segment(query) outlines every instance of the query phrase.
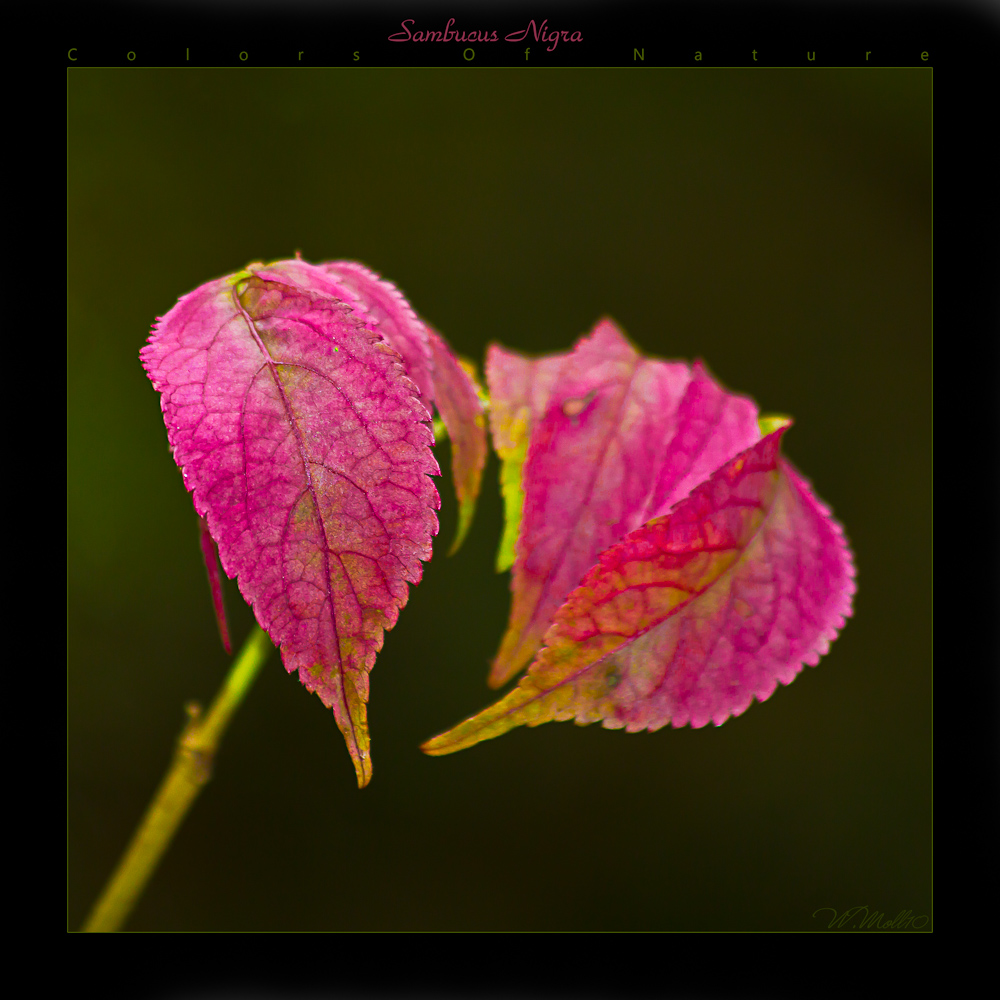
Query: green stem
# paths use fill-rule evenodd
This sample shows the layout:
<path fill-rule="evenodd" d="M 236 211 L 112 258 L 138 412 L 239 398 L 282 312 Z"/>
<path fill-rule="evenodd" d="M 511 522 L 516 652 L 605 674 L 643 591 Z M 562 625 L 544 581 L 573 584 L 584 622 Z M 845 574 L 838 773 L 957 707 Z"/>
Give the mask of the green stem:
<path fill-rule="evenodd" d="M 202 787 L 209 780 L 215 752 L 230 718 L 245 696 L 256 675 L 273 647 L 266 633 L 258 627 L 254 629 L 235 661 L 207 716 L 203 720 L 200 706 L 193 702 L 186 706 L 189 720 L 178 740 L 173 762 L 126 851 L 83 927 L 84 932 L 115 931 L 124 923 L 171 841 L 173 836 Z"/>

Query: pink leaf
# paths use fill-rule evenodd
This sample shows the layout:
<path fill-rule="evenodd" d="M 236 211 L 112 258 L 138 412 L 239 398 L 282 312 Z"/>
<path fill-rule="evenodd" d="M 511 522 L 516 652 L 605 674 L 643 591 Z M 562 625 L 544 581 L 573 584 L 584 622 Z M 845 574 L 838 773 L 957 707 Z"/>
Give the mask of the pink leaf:
<path fill-rule="evenodd" d="M 345 300 L 353 296 L 356 305 L 377 321 L 382 335 L 402 356 L 407 373 L 414 381 L 428 407 L 433 403 L 439 411 L 452 442 L 452 468 L 454 485 L 459 504 L 459 525 L 450 553 L 459 547 L 471 523 L 487 453 L 484 412 L 473 379 L 462 367 L 443 337 L 419 318 L 397 287 L 359 263 L 348 261 L 332 261 L 318 266 L 340 283 Z"/>
<path fill-rule="evenodd" d="M 361 264 L 353 261 L 329 261 L 316 266 L 337 282 L 337 293 L 344 301 L 351 302 L 357 310 L 375 320 L 382 336 L 402 357 L 406 373 L 414 382 L 428 408 L 434 400 L 433 367 L 429 334 L 425 325 L 396 286 Z"/>
<path fill-rule="evenodd" d="M 755 405 L 747 398 L 726 392 L 711 379 L 701 364 L 672 363 L 641 357 L 610 319 L 604 319 L 568 354 L 530 360 L 491 346 L 485 370 L 491 398 L 491 426 L 495 447 L 502 457 L 513 450 L 517 416 L 526 417 L 530 437 L 522 477 L 524 503 L 511 584 L 513 594 L 510 622 L 488 679 L 491 687 L 500 687 L 532 659 L 555 612 L 604 549 L 675 503 L 728 459 L 759 439 Z"/>
<path fill-rule="evenodd" d="M 227 575 L 235 576 L 258 621 L 280 648 L 285 666 L 330 707 L 348 745 L 361 788 L 371 779 L 371 763 L 366 712 L 370 673 L 385 630 L 391 628 L 431 553 L 439 496 L 428 476 L 441 474 L 431 452 L 430 415 L 397 350 L 382 336 L 376 303 L 366 310 L 332 275 L 299 259 L 251 265 L 243 272 L 205 284 L 184 297 L 156 325 L 140 357 L 160 397 L 170 444 L 198 514 L 206 518 Z"/>
<path fill-rule="evenodd" d="M 724 465 L 667 515 L 654 518 L 605 551 L 556 614 L 543 649 L 515 689 L 494 705 L 423 745 L 425 752 L 437 755 L 457 751 L 521 725 L 572 719 L 631 731 L 721 722 L 771 695 L 779 682 L 789 684 L 805 664 L 816 665 L 851 613 L 854 565 L 842 530 L 803 479 L 778 452 L 784 426 Z"/>
<path fill-rule="evenodd" d="M 198 517 L 200 543 L 210 587 L 213 606 L 222 643 L 227 654 L 231 654 L 232 650 L 224 602 L 217 547 L 208 527 L 207 520 L 203 517 Z"/>

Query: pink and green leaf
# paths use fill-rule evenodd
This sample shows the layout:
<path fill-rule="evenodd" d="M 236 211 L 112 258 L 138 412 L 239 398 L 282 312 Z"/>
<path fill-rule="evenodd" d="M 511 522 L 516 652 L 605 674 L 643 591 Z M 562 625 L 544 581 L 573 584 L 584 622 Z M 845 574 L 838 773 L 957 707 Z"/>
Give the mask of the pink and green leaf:
<path fill-rule="evenodd" d="M 667 514 L 657 516 L 603 552 L 555 616 L 540 654 L 513 690 L 493 706 L 422 745 L 432 756 L 454 752 L 522 725 L 573 719 L 580 725 L 600 721 L 607 728 L 625 728 L 628 732 L 672 726 L 720 724 L 794 679 L 804 663 L 815 666 L 851 613 L 855 566 L 841 528 L 778 449 L 786 423 L 724 465 Z"/>
<path fill-rule="evenodd" d="M 476 504 L 487 451 L 484 410 L 474 375 L 462 366 L 443 337 L 418 316 L 397 287 L 363 265 L 352 261 L 331 261 L 318 266 L 340 284 L 343 296 L 376 320 L 383 336 L 402 356 L 406 372 L 414 381 L 429 409 L 434 404 L 452 441 L 452 475 L 459 506 L 459 524 L 449 555 L 458 549 L 470 527 Z"/>
<path fill-rule="evenodd" d="M 451 441 L 453 482 L 458 502 L 458 523 L 455 538 L 449 552 L 450 556 L 460 547 L 471 525 L 487 455 L 486 423 L 480 388 L 469 363 L 462 363 L 451 351 L 442 337 L 432 328 L 428 327 L 433 367 L 434 400 Z"/>
<path fill-rule="evenodd" d="M 226 574 L 235 578 L 261 625 L 281 649 L 284 665 L 331 708 L 347 744 L 361 788 L 370 780 L 372 770 L 366 710 L 370 672 L 387 628 L 391 628 L 431 553 L 439 496 L 429 476 L 441 474 L 431 451 L 430 413 L 419 392 L 419 375 L 409 376 L 400 351 L 381 330 L 392 310 L 372 300 L 363 308 L 364 290 L 349 296 L 341 277 L 298 260 L 252 265 L 235 275 L 207 283 L 184 297 L 156 325 L 140 357 L 160 397 L 169 441 L 198 514 L 206 519 Z M 420 335 L 410 331 L 397 337 L 420 361 Z"/>
<path fill-rule="evenodd" d="M 512 567 L 516 558 L 515 548 L 520 532 L 523 509 L 522 473 L 529 440 L 529 411 L 526 406 L 521 408 L 504 424 L 502 439 L 495 437 L 494 442 L 501 463 L 500 476 L 501 493 L 504 501 L 504 530 L 496 559 L 496 572 L 502 572 Z"/>
<path fill-rule="evenodd" d="M 643 358 L 610 320 L 604 319 L 567 354 L 531 360 L 492 346 L 488 355 L 486 373 L 491 399 L 491 428 L 496 449 L 503 463 L 501 472 L 508 522 L 497 566 L 507 566 L 514 532 L 511 617 L 488 680 L 491 687 L 500 687 L 532 660 L 556 611 L 602 551 L 645 522 L 668 509 L 728 459 L 760 439 L 755 405 L 747 398 L 724 391 L 701 366 Z"/>

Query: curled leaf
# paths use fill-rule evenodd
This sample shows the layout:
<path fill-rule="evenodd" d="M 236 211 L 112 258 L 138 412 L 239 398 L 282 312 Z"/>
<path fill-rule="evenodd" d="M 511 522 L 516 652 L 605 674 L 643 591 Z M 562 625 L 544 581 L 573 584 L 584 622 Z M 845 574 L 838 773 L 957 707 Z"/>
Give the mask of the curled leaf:
<path fill-rule="evenodd" d="M 491 432 L 502 462 L 501 475 L 508 519 L 497 567 L 507 566 L 513 548 L 512 603 L 509 623 L 489 676 L 490 687 L 501 687 L 533 658 L 556 611 L 602 551 L 651 518 L 668 509 L 727 460 L 760 438 L 753 401 L 723 390 L 698 363 L 667 362 L 640 356 L 611 320 L 604 319 L 567 354 L 531 360 L 492 345 L 485 370 L 491 399 Z"/>
<path fill-rule="evenodd" d="M 436 406 L 452 443 L 452 473 L 459 509 L 458 529 L 449 554 L 457 550 L 471 525 L 487 453 L 484 412 L 474 377 L 460 363 L 442 336 L 417 316 L 403 295 L 395 286 L 359 263 L 348 261 L 332 261 L 318 266 L 338 281 L 347 294 L 353 296 L 356 305 L 377 321 L 382 335 L 402 356 L 407 373 L 414 380 L 426 404 Z"/>
<path fill-rule="evenodd" d="M 471 525 L 487 456 L 486 421 L 479 388 L 469 367 L 460 363 L 437 332 L 428 327 L 433 363 L 434 399 L 451 441 L 453 481 L 459 508 L 456 535 L 448 554 L 453 554 L 461 545 Z"/>
<path fill-rule="evenodd" d="M 206 519 L 200 516 L 198 518 L 200 543 L 204 560 L 212 598 L 213 606 L 220 635 L 226 653 L 231 654 L 232 650 L 224 602 L 217 547 L 215 542 L 210 533 Z"/>
<path fill-rule="evenodd" d="M 370 672 L 385 631 L 393 626 L 408 596 L 407 584 L 419 582 L 437 526 L 438 493 L 428 476 L 441 474 L 431 450 L 430 414 L 420 394 L 421 342 L 419 336 L 382 335 L 399 300 L 365 299 L 365 290 L 352 294 L 342 278 L 297 259 L 252 265 L 238 274 L 207 283 L 184 297 L 156 325 L 140 357 L 160 397 L 170 445 L 198 514 L 206 519 L 225 572 L 238 580 L 240 590 L 281 652 L 285 666 L 332 709 L 355 766 L 359 787 L 368 783 L 372 772 L 366 710 Z M 399 342 L 416 358 L 413 376 L 406 370 Z"/>
<path fill-rule="evenodd" d="M 779 443 L 787 423 L 721 467 L 668 514 L 654 518 L 605 551 L 556 614 L 542 651 L 517 686 L 500 701 L 421 747 L 431 755 L 451 753 L 519 726 L 571 719 L 631 731 L 721 722 L 771 695 L 779 682 L 789 684 L 805 664 L 815 665 L 851 613 L 854 567 L 842 530 L 791 464 L 779 456 Z"/>

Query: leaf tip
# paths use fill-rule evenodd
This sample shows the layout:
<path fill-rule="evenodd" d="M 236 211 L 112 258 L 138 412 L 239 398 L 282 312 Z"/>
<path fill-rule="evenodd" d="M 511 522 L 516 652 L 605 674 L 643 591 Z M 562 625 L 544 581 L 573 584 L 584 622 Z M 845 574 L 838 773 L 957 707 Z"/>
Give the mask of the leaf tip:
<path fill-rule="evenodd" d="M 461 500 L 459 505 L 458 524 L 454 540 L 447 554 L 449 557 L 455 554 L 462 544 L 471 526 L 476 505 L 476 499 L 472 497 L 466 497 Z"/>
<path fill-rule="evenodd" d="M 503 655 L 503 647 L 491 667 L 490 672 L 487 678 L 487 686 L 493 690 L 498 690 L 516 675 L 523 666 L 523 662 L 518 665 L 512 664 L 509 657 Z"/>
<path fill-rule="evenodd" d="M 426 741 L 420 745 L 420 750 L 429 756 L 443 756 L 458 751 L 478 741 L 474 739 L 469 743 L 455 737 L 456 731 L 461 727 L 457 726 Z"/>
<path fill-rule="evenodd" d="M 785 415 L 769 414 L 758 416 L 758 425 L 763 438 L 780 429 L 790 427 L 794 422 L 791 417 Z"/>
<path fill-rule="evenodd" d="M 495 562 L 495 572 L 498 574 L 506 571 L 510 569 L 514 561 L 512 553 L 507 553 L 502 545 L 497 554 Z"/>
<path fill-rule="evenodd" d="M 352 759 L 355 767 L 359 790 L 364 788 L 370 783 L 372 776 L 372 766 L 370 754 L 368 750 L 361 750 L 357 757 L 352 755 Z"/>

